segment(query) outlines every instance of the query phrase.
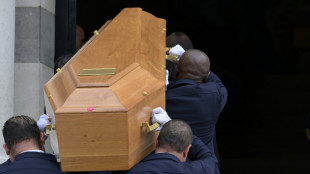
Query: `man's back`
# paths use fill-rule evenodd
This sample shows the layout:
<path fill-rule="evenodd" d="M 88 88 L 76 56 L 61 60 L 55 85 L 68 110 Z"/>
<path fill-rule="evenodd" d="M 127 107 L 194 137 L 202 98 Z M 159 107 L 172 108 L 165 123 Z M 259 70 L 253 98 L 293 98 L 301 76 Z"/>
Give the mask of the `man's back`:
<path fill-rule="evenodd" d="M 218 169 L 214 160 L 211 156 L 211 152 L 203 143 L 198 137 L 195 137 L 192 144 L 190 155 L 193 161 L 189 162 L 182 162 L 175 156 L 169 153 L 160 153 L 152 154 L 147 157 L 131 169 L 129 173 L 136 174 L 142 173 L 145 174 L 164 174 L 168 173 L 171 174 L 215 174 L 219 173 Z"/>
<path fill-rule="evenodd" d="M 195 165 L 190 165 L 186 163 L 181 163 L 175 156 L 168 153 L 159 153 L 157 154 L 153 154 L 148 157 L 142 161 L 142 162 L 146 163 L 140 166 L 138 165 L 134 168 L 132 169 L 130 173 L 137 174 L 141 173 L 146 174 L 162 174 L 166 173 L 173 174 L 185 174 L 202 173 L 200 172 L 196 172 L 202 168 L 204 166 L 200 164 L 202 163 L 198 163 Z M 204 173 L 208 173 L 212 173 L 207 171 Z"/>
<path fill-rule="evenodd" d="M 10 162 L 10 160 L 8 160 L 4 163 L 0 165 L 0 173 L 7 174 L 59 174 L 65 174 L 61 170 L 58 163 L 55 158 L 54 155 L 46 153 L 36 152 L 25 152 L 20 154 L 16 157 L 16 158 L 14 162 Z"/>
<path fill-rule="evenodd" d="M 179 80 L 173 83 L 168 85 L 166 97 L 166 109 L 169 116 L 173 119 L 179 119 L 183 120 L 188 123 L 191 127 L 194 134 L 198 136 L 206 144 L 212 142 L 213 137 L 216 123 L 219 115 L 225 105 L 227 98 L 227 90 L 215 74 L 211 72 L 209 78 L 207 82 L 202 84 L 198 84 L 194 81 L 185 79 L 183 80 Z"/>

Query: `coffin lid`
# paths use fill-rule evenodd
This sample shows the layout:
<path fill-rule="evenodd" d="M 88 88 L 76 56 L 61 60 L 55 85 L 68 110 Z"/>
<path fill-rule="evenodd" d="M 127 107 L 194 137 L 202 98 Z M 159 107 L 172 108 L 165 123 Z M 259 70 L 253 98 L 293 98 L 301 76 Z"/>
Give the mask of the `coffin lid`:
<path fill-rule="evenodd" d="M 118 111 L 123 112 L 127 111 L 146 97 L 161 88 L 165 85 L 165 55 L 166 23 L 164 19 L 157 18 L 139 8 L 125 8 L 113 19 L 105 23 L 94 35 L 44 86 L 44 90 L 55 113 L 64 113 L 99 112 L 113 112 Z M 99 68 L 116 68 L 116 73 L 113 75 L 80 75 L 81 71 L 87 69 L 97 69 Z"/>

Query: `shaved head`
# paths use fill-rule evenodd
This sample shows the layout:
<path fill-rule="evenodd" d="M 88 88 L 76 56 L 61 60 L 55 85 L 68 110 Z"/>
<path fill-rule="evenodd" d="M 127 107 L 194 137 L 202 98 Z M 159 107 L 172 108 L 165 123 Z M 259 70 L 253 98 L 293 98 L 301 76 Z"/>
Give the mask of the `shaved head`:
<path fill-rule="evenodd" d="M 199 50 L 195 49 L 190 49 L 183 54 L 179 61 L 177 66 L 177 70 L 176 74 L 177 80 L 186 79 L 190 79 L 195 81 L 200 84 L 200 83 L 204 83 L 207 79 L 209 72 L 210 66 L 210 62 L 208 56 L 203 52 Z"/>

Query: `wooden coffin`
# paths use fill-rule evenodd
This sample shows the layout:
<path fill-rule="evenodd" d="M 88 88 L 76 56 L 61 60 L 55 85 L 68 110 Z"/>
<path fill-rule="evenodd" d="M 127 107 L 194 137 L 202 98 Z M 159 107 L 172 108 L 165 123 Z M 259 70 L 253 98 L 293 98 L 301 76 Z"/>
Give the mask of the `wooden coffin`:
<path fill-rule="evenodd" d="M 57 134 L 61 167 L 63 171 L 93 171 L 116 170 L 128 170 L 148 154 L 155 149 L 154 142 L 156 136 L 154 132 L 148 132 L 146 128 L 141 126 L 141 122 L 150 122 L 150 114 L 152 109 L 156 107 L 165 108 L 165 53 L 166 23 L 164 19 L 157 18 L 139 8 L 125 8 L 113 19 L 105 24 L 99 31 L 95 31 L 93 37 L 71 58 L 69 62 L 50 79 L 44 86 L 44 92 L 55 115 L 55 127 Z M 114 74 L 110 74 L 110 68 L 116 70 Z M 102 75 L 105 70 L 108 74 Z"/>

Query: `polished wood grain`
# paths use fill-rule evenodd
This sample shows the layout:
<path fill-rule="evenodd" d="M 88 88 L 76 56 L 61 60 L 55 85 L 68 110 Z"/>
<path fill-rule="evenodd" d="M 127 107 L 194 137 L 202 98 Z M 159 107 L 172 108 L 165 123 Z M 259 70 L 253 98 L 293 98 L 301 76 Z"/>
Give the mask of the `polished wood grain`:
<path fill-rule="evenodd" d="M 98 30 L 99 35 L 95 35 L 79 50 L 61 70 L 45 84 L 44 89 L 55 116 L 57 135 L 62 171 L 93 171 L 116 170 L 128 170 L 148 154 L 155 149 L 156 132 L 148 132 L 146 128 L 140 126 L 140 122 L 150 122 L 151 111 L 156 107 L 165 108 L 165 40 L 166 36 L 165 29 L 166 25 L 165 20 L 156 17 L 138 8 L 125 8 L 113 19 L 109 21 Z M 117 68 L 116 75 L 90 76 L 79 76 L 80 70 L 93 68 Z"/>

